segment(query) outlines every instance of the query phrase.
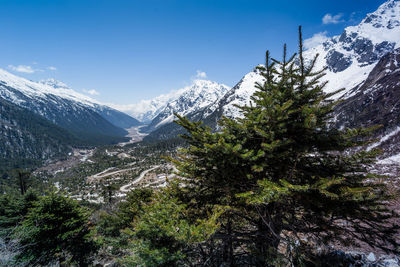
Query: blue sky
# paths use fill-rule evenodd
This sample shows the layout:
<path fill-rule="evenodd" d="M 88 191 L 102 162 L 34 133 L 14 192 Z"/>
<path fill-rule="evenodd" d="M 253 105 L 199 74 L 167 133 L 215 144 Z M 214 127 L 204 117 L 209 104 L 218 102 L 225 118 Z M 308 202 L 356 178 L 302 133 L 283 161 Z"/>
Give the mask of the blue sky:
<path fill-rule="evenodd" d="M 66 83 L 79 92 L 92 93 L 97 100 L 108 103 L 129 104 L 180 88 L 189 84 L 199 70 L 206 73 L 208 79 L 232 86 L 256 65 L 263 62 L 265 49 L 269 49 L 275 57 L 281 56 L 282 43 L 287 43 L 290 51 L 295 51 L 297 43 L 297 26 L 302 24 L 305 39 L 322 32 L 330 36 L 341 33 L 345 26 L 357 24 L 369 12 L 373 12 L 383 1 L 370 0 L 300 1 L 280 0 L 276 1 L 244 0 L 106 0 L 0 0 L 0 67 L 31 80 L 38 80 L 46 78 L 55 78 Z"/>

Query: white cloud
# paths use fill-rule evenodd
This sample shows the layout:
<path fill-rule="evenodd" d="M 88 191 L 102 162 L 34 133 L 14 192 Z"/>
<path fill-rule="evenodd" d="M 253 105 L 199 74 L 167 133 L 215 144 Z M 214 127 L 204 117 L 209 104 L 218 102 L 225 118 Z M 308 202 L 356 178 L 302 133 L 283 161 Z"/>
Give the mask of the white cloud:
<path fill-rule="evenodd" d="M 329 39 L 327 36 L 327 31 L 323 31 L 325 32 L 320 32 L 315 34 L 310 38 L 304 40 L 304 47 L 305 49 L 309 49 L 315 47 Z"/>
<path fill-rule="evenodd" d="M 338 15 L 333 15 L 329 13 L 326 13 L 322 19 L 323 24 L 337 24 L 345 21 L 342 19 L 343 15 L 342 13 L 336 14 Z"/>
<path fill-rule="evenodd" d="M 100 93 L 94 89 L 89 90 L 83 89 L 82 90 L 82 91 L 93 96 L 96 95 L 100 95 Z"/>
<path fill-rule="evenodd" d="M 197 71 L 196 78 L 203 78 L 203 79 L 207 78 L 207 74 L 205 72 L 198 70 Z"/>
<path fill-rule="evenodd" d="M 38 68 L 35 68 L 29 65 L 16 65 L 18 66 L 12 65 L 8 65 L 8 68 L 13 71 L 22 73 L 26 73 L 30 74 L 38 72 L 43 72 L 46 70 Z M 45 68 L 45 69 L 51 71 L 56 71 L 57 69 L 57 68 L 53 66 L 49 66 Z M 36 62 L 32 62 L 33 65 L 38 65 L 38 63 Z"/>
<path fill-rule="evenodd" d="M 12 65 L 8 65 L 8 68 L 14 71 L 24 73 L 33 73 L 37 71 L 41 71 L 40 70 L 36 70 L 31 67 L 32 66 L 24 65 L 20 65 L 16 66 Z"/>

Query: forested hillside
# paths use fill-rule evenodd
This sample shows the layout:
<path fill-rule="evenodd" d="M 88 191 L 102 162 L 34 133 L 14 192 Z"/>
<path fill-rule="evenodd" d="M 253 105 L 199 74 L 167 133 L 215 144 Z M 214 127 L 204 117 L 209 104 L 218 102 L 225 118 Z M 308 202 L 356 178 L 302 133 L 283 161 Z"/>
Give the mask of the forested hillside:
<path fill-rule="evenodd" d="M 30 112 L 25 109 L 0 98 L 0 134 L 1 138 L 0 147 L 0 171 L 19 167 L 23 168 L 38 165 L 43 161 L 50 158 L 65 157 L 68 152 L 72 151 L 72 145 L 82 145 L 83 142 L 66 130 L 52 123 L 40 116 Z"/>

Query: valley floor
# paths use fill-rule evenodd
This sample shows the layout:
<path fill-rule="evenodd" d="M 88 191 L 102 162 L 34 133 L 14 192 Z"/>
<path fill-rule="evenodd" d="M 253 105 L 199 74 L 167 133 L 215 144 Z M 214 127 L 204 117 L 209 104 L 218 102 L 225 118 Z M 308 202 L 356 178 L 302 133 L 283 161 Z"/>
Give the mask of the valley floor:
<path fill-rule="evenodd" d="M 157 145 L 146 145 L 139 143 L 146 134 L 140 133 L 141 126 L 128 129 L 131 140 L 114 146 L 92 149 L 74 149 L 73 153 L 65 160 L 50 163 L 36 170 L 33 175 L 55 185 L 59 189 L 69 194 L 74 198 L 78 200 L 86 200 L 90 202 L 97 203 L 103 202 L 105 191 L 112 187 L 114 197 L 118 199 L 124 197 L 128 191 L 136 187 L 156 187 L 165 185 L 166 179 L 174 177 L 171 173 L 173 169 L 172 165 L 164 160 L 162 156 L 169 154 L 174 153 L 175 148 L 168 150 L 157 148 Z"/>

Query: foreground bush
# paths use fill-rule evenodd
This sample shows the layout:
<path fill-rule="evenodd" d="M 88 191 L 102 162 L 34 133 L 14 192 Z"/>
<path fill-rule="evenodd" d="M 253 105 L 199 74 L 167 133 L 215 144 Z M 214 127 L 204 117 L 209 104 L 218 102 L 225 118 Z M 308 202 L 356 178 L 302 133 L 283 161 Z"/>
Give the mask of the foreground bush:
<path fill-rule="evenodd" d="M 89 257 L 97 250 L 98 246 L 94 240 L 92 231 L 88 219 L 89 215 L 87 211 L 79 206 L 78 202 L 67 197 L 51 192 L 49 195 L 40 197 L 35 206 L 31 209 L 22 223 L 16 230 L 16 237 L 19 241 L 20 249 L 17 259 L 30 265 L 44 265 L 57 262 L 63 262 L 70 265 L 75 264 L 82 266 L 88 265 Z"/>

